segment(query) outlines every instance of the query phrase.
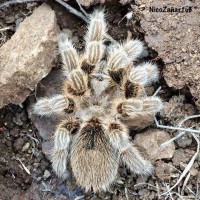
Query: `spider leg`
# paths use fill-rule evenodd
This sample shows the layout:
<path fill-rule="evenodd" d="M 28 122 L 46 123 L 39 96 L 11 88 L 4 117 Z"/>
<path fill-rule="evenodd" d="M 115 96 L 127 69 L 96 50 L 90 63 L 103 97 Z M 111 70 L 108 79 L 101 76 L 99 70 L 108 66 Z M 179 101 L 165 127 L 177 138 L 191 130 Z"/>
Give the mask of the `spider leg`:
<path fill-rule="evenodd" d="M 130 80 L 134 82 L 138 83 L 144 86 L 150 85 L 152 83 L 157 81 L 159 76 L 159 72 L 156 64 L 150 63 L 151 62 L 147 62 L 142 64 L 136 67 L 131 69 L 129 77 Z"/>
<path fill-rule="evenodd" d="M 70 41 L 65 33 L 60 33 L 59 38 L 58 36 L 58 41 L 59 51 L 61 55 L 63 64 L 63 68 L 66 73 L 67 74 L 71 72 L 73 70 L 77 68 L 78 68 L 79 64 L 79 56 L 77 51 L 73 45 L 71 41 Z"/>
<path fill-rule="evenodd" d="M 58 95 L 48 98 L 41 98 L 33 105 L 32 110 L 32 114 L 33 114 L 41 116 L 49 116 L 53 114 L 54 113 L 62 113 L 63 110 L 67 109 L 70 105 L 70 100 L 62 95 Z"/>
<path fill-rule="evenodd" d="M 134 146 L 129 137 L 128 130 L 124 125 L 119 122 L 111 122 L 109 126 L 109 136 L 111 144 L 117 149 L 118 149 L 120 153 L 120 157 L 123 163 L 125 163 L 130 170 L 135 173 L 141 175 L 148 175 L 152 173 L 153 169 L 153 167 L 150 161 L 146 159 L 145 158 L 144 154 L 143 154 L 135 147 Z"/>
<path fill-rule="evenodd" d="M 160 111 L 163 107 L 162 101 L 157 97 L 145 97 L 147 98 L 139 99 L 127 99 L 123 101 L 117 103 L 116 107 L 117 113 L 120 117 L 125 118 L 129 118 L 133 119 L 136 117 L 140 116 L 141 118 L 147 116 L 145 115 L 154 114 Z"/>
<path fill-rule="evenodd" d="M 120 87 L 127 78 L 127 75 L 128 73 L 132 67 L 132 61 L 125 50 L 122 45 L 118 44 L 114 44 L 113 46 L 112 44 L 108 50 L 108 54 L 107 69 L 107 73 L 111 78 L 115 86 L 116 85 L 120 85 Z"/>
<path fill-rule="evenodd" d="M 105 15 L 103 10 L 96 10 L 95 12 L 90 15 L 90 19 L 87 32 L 86 31 L 85 41 L 86 45 L 85 46 L 85 52 L 82 59 L 82 67 L 81 67 L 87 74 L 91 74 L 95 68 L 98 63 L 99 63 L 103 56 L 105 51 L 105 47 L 103 43 L 107 29 L 106 26 L 105 18 L 104 14 Z"/>
<path fill-rule="evenodd" d="M 145 48 L 143 42 L 139 41 L 141 40 L 134 39 L 136 40 L 129 40 L 123 43 L 122 46 L 124 50 L 127 54 L 129 59 L 131 59 L 131 61 L 134 61 L 145 53 Z"/>
<path fill-rule="evenodd" d="M 84 97 L 88 95 L 90 92 L 88 86 L 88 75 L 84 73 L 81 69 L 76 69 L 78 70 L 74 70 L 69 74 L 68 78 L 69 79 L 65 81 L 64 86 L 64 91 L 65 95 L 71 97 L 71 98 L 76 100 L 76 98 L 80 97 Z"/>
<path fill-rule="evenodd" d="M 133 98 L 137 97 L 140 93 L 142 89 L 141 85 L 140 84 L 129 79 L 124 79 L 123 83 L 122 84 L 122 90 L 124 91 L 124 95 L 126 99 Z"/>
<path fill-rule="evenodd" d="M 121 149 L 121 158 L 122 162 L 124 162 L 131 171 L 139 175 L 148 175 L 152 174 L 153 170 L 153 166 L 149 160 L 145 159 L 145 158 L 142 154 L 134 145 L 135 144 L 128 143 L 127 146 Z"/>
<path fill-rule="evenodd" d="M 54 146 L 52 154 L 52 165 L 53 169 L 59 178 L 66 179 L 67 175 L 68 177 L 67 168 L 67 160 L 69 156 L 69 147 L 71 139 L 71 136 L 77 132 L 79 128 L 79 124 L 78 121 L 72 119 L 68 119 L 63 121 L 62 121 L 55 132 L 54 137 Z"/>

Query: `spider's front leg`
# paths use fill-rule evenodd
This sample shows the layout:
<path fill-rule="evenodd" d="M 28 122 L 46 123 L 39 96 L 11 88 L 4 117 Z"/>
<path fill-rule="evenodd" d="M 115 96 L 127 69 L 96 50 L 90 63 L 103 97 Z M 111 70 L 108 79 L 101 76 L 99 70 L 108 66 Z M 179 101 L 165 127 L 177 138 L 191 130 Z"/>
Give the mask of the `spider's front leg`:
<path fill-rule="evenodd" d="M 64 82 L 64 86 L 63 88 L 65 95 L 69 97 L 75 101 L 76 101 L 77 98 L 81 98 L 86 97 L 90 94 L 90 91 L 88 85 L 88 76 L 85 72 L 80 69 L 76 69 L 78 70 L 74 70 L 69 74 L 68 78 L 69 79 Z"/>
<path fill-rule="evenodd" d="M 104 56 L 105 48 L 104 44 L 103 44 L 106 32 L 107 31 L 105 19 L 105 15 L 103 10 L 98 10 L 94 11 L 90 16 L 90 20 L 85 38 L 85 52 L 83 56 L 82 57 L 82 65 L 81 67 L 84 72 L 88 74 L 90 74 L 93 72 L 97 65 L 103 57 Z"/>
<path fill-rule="evenodd" d="M 120 154 L 121 161 L 126 164 L 129 169 L 133 172 L 140 175 L 149 175 L 153 172 L 153 167 L 151 163 L 148 159 L 146 159 L 145 153 L 140 152 L 134 145 L 131 141 L 129 137 L 128 130 L 124 125 L 119 122 L 111 122 L 109 126 L 109 136 L 111 144 L 117 149 L 119 150 Z"/>
<path fill-rule="evenodd" d="M 71 137 L 78 132 L 80 126 L 78 121 L 74 119 L 70 118 L 69 119 L 62 121 L 55 132 L 54 137 L 54 145 L 52 155 L 52 165 L 53 169 L 59 178 L 65 179 L 68 175 L 67 170 L 67 161 L 69 152 L 69 148 Z"/>
<path fill-rule="evenodd" d="M 62 60 L 63 64 L 63 68 L 66 75 L 67 75 L 73 70 L 78 68 L 80 63 L 79 58 L 78 52 L 77 51 L 74 46 L 65 33 L 60 33 L 58 37 L 58 42 L 59 50 Z"/>
<path fill-rule="evenodd" d="M 49 116 L 53 114 L 53 113 L 60 114 L 65 110 L 65 109 L 70 111 L 73 112 L 73 101 L 70 99 L 62 95 L 57 95 L 47 98 L 46 97 L 42 98 L 41 98 L 33 105 L 32 110 L 32 114 L 38 115 L 41 116 Z"/>
<path fill-rule="evenodd" d="M 146 62 L 146 63 L 141 64 L 136 67 L 132 68 L 129 75 L 129 79 L 133 82 L 139 83 L 140 84 L 145 87 L 146 86 L 150 85 L 152 83 L 157 81 L 159 76 L 159 73 L 157 65 L 150 62 Z"/>

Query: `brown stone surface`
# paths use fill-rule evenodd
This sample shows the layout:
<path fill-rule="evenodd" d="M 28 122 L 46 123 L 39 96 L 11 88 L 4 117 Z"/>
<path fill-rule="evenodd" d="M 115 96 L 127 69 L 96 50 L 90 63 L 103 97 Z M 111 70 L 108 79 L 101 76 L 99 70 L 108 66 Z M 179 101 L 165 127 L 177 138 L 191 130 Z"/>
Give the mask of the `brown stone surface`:
<path fill-rule="evenodd" d="M 172 158 L 175 151 L 175 147 L 174 143 L 172 143 L 165 148 L 163 149 L 159 149 L 160 145 L 164 142 L 170 139 L 169 133 L 166 132 L 162 130 L 156 129 L 150 129 L 142 133 L 136 135 L 135 140 L 134 138 L 134 143 L 139 146 L 143 147 L 147 152 L 152 160 L 164 159 L 168 159 Z"/>
<path fill-rule="evenodd" d="M 105 2 L 105 0 L 79 0 L 80 4 L 84 6 L 88 7 L 95 4 L 100 3 L 101 3 L 101 4 Z"/>
<path fill-rule="evenodd" d="M 150 48 L 154 49 L 158 52 L 158 56 L 164 61 L 165 65 L 164 71 L 163 75 L 169 87 L 173 87 L 177 89 L 180 89 L 184 87 L 188 87 L 190 91 L 193 96 L 197 106 L 200 108 L 200 34 L 200 27 L 199 25 L 200 21 L 200 17 L 198 1 L 188 1 L 190 0 L 180 1 L 168 0 L 164 2 L 159 0 L 146 1 L 144 0 L 136 0 L 136 2 L 139 6 L 144 5 L 145 9 L 141 13 L 141 26 L 145 33 L 145 40 Z M 174 13 L 162 12 L 150 12 L 149 10 L 150 6 L 157 8 L 163 8 L 163 6 L 178 8 L 187 7 L 191 6 L 192 10 L 191 12 Z"/>
<path fill-rule="evenodd" d="M 57 25 L 54 11 L 53 11 L 48 5 L 44 4 L 36 9 L 31 16 L 27 17 L 20 25 L 16 32 L 0 49 L 0 108 L 9 103 L 17 104 L 22 103 L 32 90 L 34 90 L 37 83 L 48 74 L 52 67 L 52 63 L 55 57 L 56 47 L 57 43 L 56 39 L 57 33 Z"/>

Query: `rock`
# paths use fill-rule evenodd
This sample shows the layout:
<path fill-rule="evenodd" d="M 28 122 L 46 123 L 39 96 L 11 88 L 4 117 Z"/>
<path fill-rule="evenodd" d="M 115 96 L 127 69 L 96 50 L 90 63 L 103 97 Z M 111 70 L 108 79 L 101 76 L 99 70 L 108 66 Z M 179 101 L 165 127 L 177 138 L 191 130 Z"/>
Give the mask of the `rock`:
<path fill-rule="evenodd" d="M 170 139 L 169 133 L 168 133 L 165 131 L 157 129 L 150 129 L 142 133 L 140 133 L 135 136 L 134 143 L 139 146 L 143 147 L 147 152 L 152 160 L 164 159 L 168 159 L 172 158 L 175 151 L 175 147 L 174 143 L 172 143 L 165 148 L 161 150 L 159 148 L 162 143 Z"/>
<path fill-rule="evenodd" d="M 84 6 L 88 7 L 95 4 L 100 3 L 101 3 L 101 4 L 105 2 L 105 0 L 79 0 L 79 3 Z"/>
<path fill-rule="evenodd" d="M 52 63 L 56 55 L 57 37 L 57 32 L 58 30 L 54 11 L 48 6 L 48 5 L 44 4 L 36 9 L 31 16 L 27 17 L 20 25 L 16 32 L 0 49 L 0 108 L 9 103 L 17 104 L 22 103 L 32 90 L 34 90 L 37 83 L 49 73 L 52 67 Z"/>
<path fill-rule="evenodd" d="M 180 89 L 184 87 L 188 87 L 191 93 L 194 97 L 197 105 L 200 110 L 200 73 L 199 69 L 200 65 L 200 38 L 199 36 L 200 28 L 199 24 L 196 19 L 200 18 L 200 14 L 198 11 L 198 1 L 191 1 L 187 0 L 183 2 L 179 1 L 170 0 L 164 3 L 159 0 L 153 0 L 148 3 L 144 0 L 136 0 L 135 2 L 138 6 L 145 5 L 145 9 L 141 13 L 140 17 L 141 21 L 140 22 L 141 26 L 145 33 L 145 40 L 150 48 L 151 48 L 158 52 L 158 56 L 164 61 L 165 66 L 163 75 L 169 87 L 173 87 L 177 89 Z M 149 8 L 163 8 L 163 6 L 169 7 L 180 8 L 184 7 L 187 8 L 191 7 L 192 11 L 179 13 L 175 12 L 151 12 Z"/>
<path fill-rule="evenodd" d="M 48 160 L 51 160 L 51 154 L 53 147 L 53 141 L 45 141 L 47 142 L 43 142 L 42 145 L 42 152 L 44 153 Z"/>
<path fill-rule="evenodd" d="M 45 179 L 49 178 L 51 174 L 50 173 L 48 170 L 45 170 L 43 176 L 44 180 Z"/>
<path fill-rule="evenodd" d="M 26 142 L 22 149 L 22 152 L 27 151 L 29 149 L 30 145 L 31 144 L 27 142 L 27 144 Z"/>
<path fill-rule="evenodd" d="M 18 136 L 19 130 L 16 128 L 14 128 L 10 130 L 10 134 L 11 136 L 16 137 Z"/>
<path fill-rule="evenodd" d="M 23 147 L 25 142 L 22 138 L 17 138 L 14 143 L 15 150 L 20 151 L 18 150 L 22 150 Z"/>
<path fill-rule="evenodd" d="M 119 2 L 123 5 L 125 5 L 129 3 L 131 3 L 132 0 L 120 0 Z"/>
<path fill-rule="evenodd" d="M 189 133 L 185 133 L 185 134 L 177 139 L 176 142 L 179 147 L 184 148 L 189 147 L 192 143 L 192 135 Z"/>
<path fill-rule="evenodd" d="M 37 98 L 53 96 L 61 93 L 61 90 L 64 77 L 61 69 L 56 68 L 51 71 L 50 74 L 41 81 L 37 89 L 37 93 L 36 94 Z M 45 140 L 50 140 L 52 137 L 55 131 L 56 126 L 61 119 L 61 117 L 54 115 L 55 116 L 45 117 L 38 117 L 31 114 L 31 105 L 36 102 L 31 102 L 31 104 L 29 108 L 29 117 L 39 132 L 40 136 Z"/>
<path fill-rule="evenodd" d="M 186 149 L 180 149 L 176 150 L 176 151 L 172 160 L 173 161 L 173 165 L 176 166 L 178 166 L 179 168 L 180 164 L 180 163 L 184 163 L 188 164 L 190 160 L 193 156 L 195 153 L 195 151 L 194 150 Z"/>
<path fill-rule="evenodd" d="M 169 122 L 175 126 L 176 126 L 187 116 L 194 115 L 195 113 L 195 109 L 193 105 L 188 103 L 185 103 L 186 99 L 184 95 L 180 95 L 178 96 L 172 96 L 169 102 L 165 102 L 164 107 L 165 108 L 161 111 L 160 115 L 169 121 Z M 184 126 L 188 127 L 197 126 L 193 123 L 191 123 L 191 120 L 189 120 L 184 123 Z"/>
<path fill-rule="evenodd" d="M 154 121 L 154 114 L 150 114 L 146 115 L 141 117 L 141 116 L 134 117 L 136 118 L 129 120 L 122 120 L 122 122 L 126 124 L 129 128 L 129 129 L 134 130 L 140 130 L 145 128 L 152 124 Z"/>
<path fill-rule="evenodd" d="M 155 167 L 155 174 L 159 179 L 164 180 L 169 180 L 176 177 L 179 177 L 179 173 L 176 169 L 176 168 L 173 167 L 172 163 L 165 163 L 164 161 L 160 160 L 156 162 Z"/>

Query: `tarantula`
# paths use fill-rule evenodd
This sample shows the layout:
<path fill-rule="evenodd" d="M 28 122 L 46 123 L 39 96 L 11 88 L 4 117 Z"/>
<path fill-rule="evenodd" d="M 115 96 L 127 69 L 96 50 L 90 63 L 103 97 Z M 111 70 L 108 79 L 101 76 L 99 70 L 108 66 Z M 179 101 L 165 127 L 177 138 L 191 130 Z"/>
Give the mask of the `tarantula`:
<path fill-rule="evenodd" d="M 42 116 L 48 116 L 54 114 L 61 114 L 66 117 L 57 127 L 54 137 L 54 145 L 52 153 L 52 165 L 57 176 L 66 179 L 68 175 L 67 164 L 70 163 L 73 174 L 78 184 L 83 187 L 86 191 L 93 189 L 94 192 L 102 191 L 106 191 L 115 180 L 120 162 L 125 163 L 130 170 L 135 173 L 141 175 L 148 175 L 152 173 L 153 167 L 150 161 L 145 158 L 134 145 L 129 136 L 129 130 L 131 122 L 138 117 L 142 118 L 146 115 L 153 115 L 162 109 L 162 101 L 157 97 L 147 97 L 144 93 L 143 88 L 153 82 L 157 81 L 159 75 L 158 70 L 156 65 L 148 62 L 135 66 L 134 61 L 144 53 L 145 48 L 142 42 L 138 40 L 128 40 L 121 43 L 115 42 L 106 47 L 105 43 L 107 31 L 104 10 L 95 10 L 90 16 L 87 30 L 85 38 L 85 49 L 83 53 L 79 53 L 65 33 L 60 33 L 58 37 L 58 44 L 63 63 L 63 69 L 66 79 L 63 84 L 63 93 L 49 98 L 40 98 L 33 107 L 33 113 Z"/>

